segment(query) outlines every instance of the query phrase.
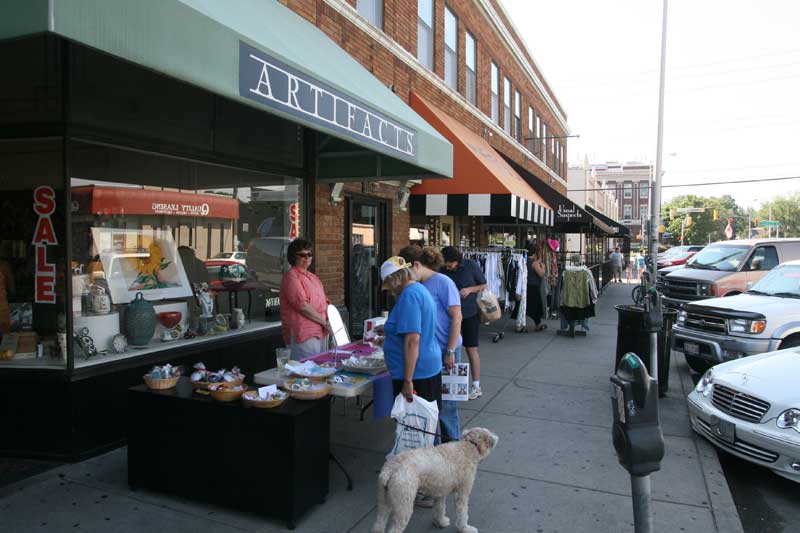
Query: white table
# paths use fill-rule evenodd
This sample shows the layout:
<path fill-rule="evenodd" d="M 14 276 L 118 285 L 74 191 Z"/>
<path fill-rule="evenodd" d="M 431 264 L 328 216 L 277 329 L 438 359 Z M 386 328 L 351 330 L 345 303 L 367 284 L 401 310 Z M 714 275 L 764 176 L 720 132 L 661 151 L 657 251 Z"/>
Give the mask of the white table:
<path fill-rule="evenodd" d="M 371 390 L 372 382 L 376 379 L 383 376 L 380 374 L 376 375 L 360 374 L 349 372 L 345 372 L 336 374 L 345 378 L 345 383 L 333 383 L 331 395 L 339 397 L 350 398 L 360 396 L 366 392 Z M 280 387 L 290 376 L 286 371 L 273 368 L 268 370 L 260 372 L 254 375 L 254 382 L 259 385 L 276 385 Z"/>

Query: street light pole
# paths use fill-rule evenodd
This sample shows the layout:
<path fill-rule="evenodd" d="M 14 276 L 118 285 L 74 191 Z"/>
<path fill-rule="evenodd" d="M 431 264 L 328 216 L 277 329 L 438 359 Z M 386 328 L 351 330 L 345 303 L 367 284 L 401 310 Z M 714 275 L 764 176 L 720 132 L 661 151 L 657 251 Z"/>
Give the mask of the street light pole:
<path fill-rule="evenodd" d="M 653 279 L 656 279 L 657 271 L 657 257 L 659 238 L 659 228 L 661 220 L 662 151 L 663 147 L 663 119 L 665 83 L 666 47 L 668 0 L 663 0 L 661 47 L 659 95 L 658 111 L 656 164 L 654 182 L 651 197 L 651 214 L 650 254 L 652 261 Z"/>

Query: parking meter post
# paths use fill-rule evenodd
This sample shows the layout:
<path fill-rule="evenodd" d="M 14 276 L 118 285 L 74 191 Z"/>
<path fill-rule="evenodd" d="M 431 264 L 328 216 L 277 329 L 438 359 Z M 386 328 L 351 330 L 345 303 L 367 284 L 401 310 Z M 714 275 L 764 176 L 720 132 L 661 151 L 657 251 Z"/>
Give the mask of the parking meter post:
<path fill-rule="evenodd" d="M 631 475 L 631 482 L 635 533 L 649 533 L 653 531 L 653 525 L 651 503 L 651 490 L 650 475 L 642 476 Z"/>

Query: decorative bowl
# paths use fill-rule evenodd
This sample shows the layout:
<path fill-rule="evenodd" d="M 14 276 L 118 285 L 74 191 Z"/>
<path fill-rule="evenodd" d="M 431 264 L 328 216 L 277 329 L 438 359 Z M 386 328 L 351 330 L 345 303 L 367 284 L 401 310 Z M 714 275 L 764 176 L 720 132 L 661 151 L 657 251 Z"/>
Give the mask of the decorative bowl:
<path fill-rule="evenodd" d="M 166 312 L 157 313 L 157 317 L 162 326 L 168 329 L 172 329 L 179 324 L 182 318 L 182 312 L 178 311 L 166 311 Z"/>

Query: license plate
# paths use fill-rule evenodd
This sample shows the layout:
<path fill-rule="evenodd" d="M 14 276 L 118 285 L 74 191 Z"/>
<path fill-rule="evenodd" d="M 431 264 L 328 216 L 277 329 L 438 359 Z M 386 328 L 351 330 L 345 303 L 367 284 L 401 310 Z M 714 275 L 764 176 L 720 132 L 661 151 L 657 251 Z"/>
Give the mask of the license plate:
<path fill-rule="evenodd" d="M 686 354 L 693 355 L 698 355 L 700 351 L 700 347 L 698 344 L 690 342 L 684 342 L 684 351 Z"/>
<path fill-rule="evenodd" d="M 727 443 L 734 444 L 735 440 L 735 425 L 732 423 L 714 416 L 711 416 L 711 431 L 719 438 Z"/>

